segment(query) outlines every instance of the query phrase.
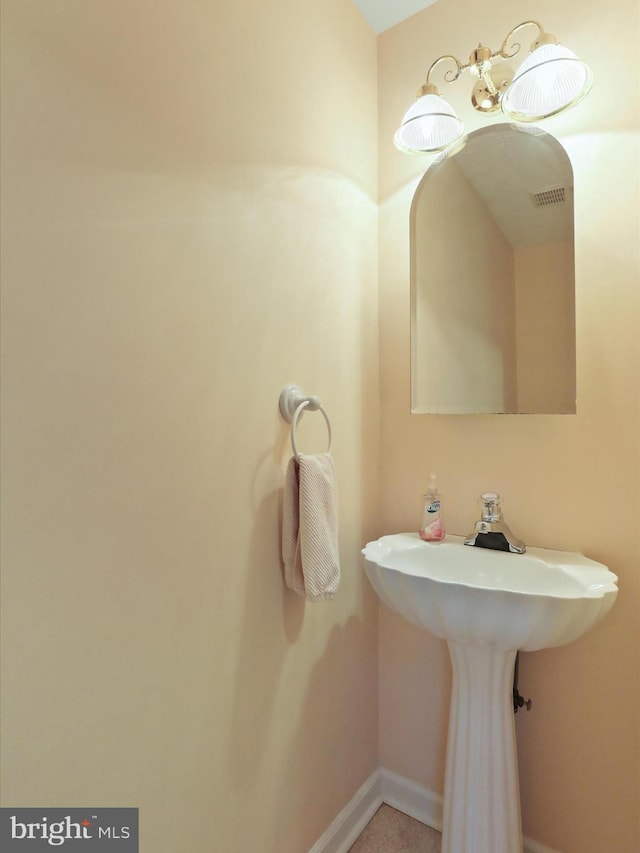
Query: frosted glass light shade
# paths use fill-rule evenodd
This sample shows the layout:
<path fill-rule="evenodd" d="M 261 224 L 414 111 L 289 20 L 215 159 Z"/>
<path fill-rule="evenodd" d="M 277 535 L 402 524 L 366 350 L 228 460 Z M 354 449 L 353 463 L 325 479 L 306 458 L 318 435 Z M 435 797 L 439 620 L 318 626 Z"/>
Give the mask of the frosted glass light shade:
<path fill-rule="evenodd" d="M 427 153 L 441 151 L 461 139 L 465 132 L 463 123 L 459 120 L 453 108 L 439 95 L 426 94 L 416 100 L 406 113 L 399 128 L 394 137 L 394 143 L 398 149 L 406 153 Z"/>
<path fill-rule="evenodd" d="M 502 97 L 501 104 L 503 112 L 512 119 L 523 122 L 538 121 L 561 112 L 578 103 L 590 90 L 593 79 L 590 69 L 576 57 L 574 53 L 562 45 L 545 43 L 528 56 L 516 72 L 511 84 Z"/>

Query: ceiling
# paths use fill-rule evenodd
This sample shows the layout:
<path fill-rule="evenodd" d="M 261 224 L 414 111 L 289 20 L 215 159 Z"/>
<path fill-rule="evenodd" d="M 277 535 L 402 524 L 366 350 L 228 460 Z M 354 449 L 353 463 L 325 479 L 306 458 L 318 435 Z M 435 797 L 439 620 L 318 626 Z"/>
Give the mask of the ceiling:
<path fill-rule="evenodd" d="M 407 18 L 415 14 L 435 2 L 437 0 L 354 0 L 376 34 L 380 33 Z"/>

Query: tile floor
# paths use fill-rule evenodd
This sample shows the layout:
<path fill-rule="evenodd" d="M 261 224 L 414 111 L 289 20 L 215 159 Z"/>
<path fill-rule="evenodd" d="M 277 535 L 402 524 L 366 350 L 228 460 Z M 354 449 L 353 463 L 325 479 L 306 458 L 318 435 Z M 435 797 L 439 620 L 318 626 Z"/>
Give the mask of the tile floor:
<path fill-rule="evenodd" d="M 356 842 L 350 849 L 349 853 L 440 853 L 441 847 L 441 834 L 435 830 L 385 804 L 383 804 L 363 831 Z"/>

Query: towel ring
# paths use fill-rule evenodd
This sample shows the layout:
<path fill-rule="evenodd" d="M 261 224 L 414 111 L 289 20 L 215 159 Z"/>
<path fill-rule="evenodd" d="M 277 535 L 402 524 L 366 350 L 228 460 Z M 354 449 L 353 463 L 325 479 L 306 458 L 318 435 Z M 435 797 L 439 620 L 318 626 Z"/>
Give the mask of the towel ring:
<path fill-rule="evenodd" d="M 320 411 L 326 422 L 328 433 L 328 447 L 326 453 L 330 452 L 332 443 L 332 432 L 329 418 L 318 397 L 305 395 L 300 386 L 290 385 L 281 392 L 279 403 L 280 412 L 285 420 L 291 424 L 291 444 L 295 457 L 300 455 L 296 442 L 296 427 L 305 410 L 314 411 Z"/>

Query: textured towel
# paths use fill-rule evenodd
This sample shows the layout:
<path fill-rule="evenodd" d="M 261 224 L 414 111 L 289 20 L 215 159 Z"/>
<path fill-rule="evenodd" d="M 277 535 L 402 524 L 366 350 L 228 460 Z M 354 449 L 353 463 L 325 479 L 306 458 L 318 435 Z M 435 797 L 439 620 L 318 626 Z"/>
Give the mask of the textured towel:
<path fill-rule="evenodd" d="M 290 459 L 286 474 L 283 507 L 282 551 L 285 569 L 285 583 L 297 593 L 312 601 L 333 599 L 340 582 L 340 572 L 338 548 L 336 491 L 334 461 L 329 453 L 314 455 L 301 455 Z"/>

